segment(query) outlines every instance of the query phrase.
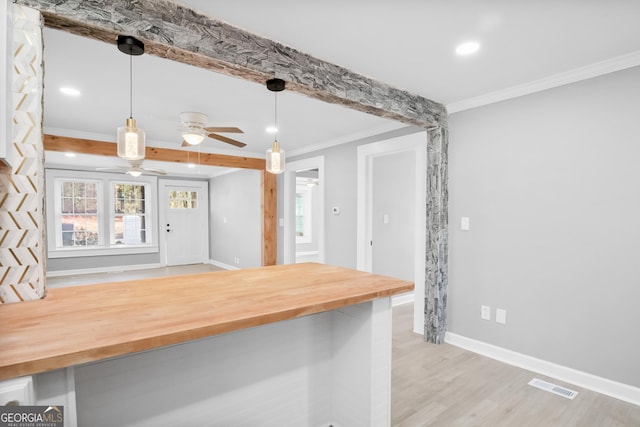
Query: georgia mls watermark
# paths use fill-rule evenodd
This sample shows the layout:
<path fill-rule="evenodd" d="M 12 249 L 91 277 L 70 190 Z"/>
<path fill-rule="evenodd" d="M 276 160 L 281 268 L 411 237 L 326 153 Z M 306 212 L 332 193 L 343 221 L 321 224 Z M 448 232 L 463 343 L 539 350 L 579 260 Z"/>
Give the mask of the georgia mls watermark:
<path fill-rule="evenodd" d="M 0 406 L 0 427 L 64 427 L 64 406 Z"/>

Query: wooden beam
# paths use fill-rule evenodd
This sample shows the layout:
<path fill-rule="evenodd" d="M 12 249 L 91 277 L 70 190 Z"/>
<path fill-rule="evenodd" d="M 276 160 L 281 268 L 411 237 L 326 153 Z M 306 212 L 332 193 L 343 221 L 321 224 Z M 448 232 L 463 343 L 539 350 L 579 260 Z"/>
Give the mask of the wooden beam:
<path fill-rule="evenodd" d="M 200 164 L 213 166 L 259 170 L 262 172 L 261 181 L 262 195 L 261 199 L 262 221 L 262 262 L 264 266 L 275 265 L 277 258 L 277 182 L 276 175 L 266 172 L 264 159 L 251 158 L 207 153 L 208 154 L 200 154 Z M 76 153 L 117 157 L 116 143 L 44 134 L 44 149 L 48 151 L 59 151 L 66 152 L 71 151 Z M 166 149 L 155 147 L 147 147 L 145 153 L 145 159 L 159 161 L 187 163 L 187 152 L 183 150 Z"/>
<path fill-rule="evenodd" d="M 117 156 L 117 152 L 116 143 L 90 140 L 86 139 L 66 137 L 46 134 L 44 136 L 44 149 L 50 151 L 60 151 L 65 152 L 69 151 L 81 154 L 87 154 L 109 156 Z M 209 153 L 200 153 L 199 158 L 199 163 L 203 165 L 236 168 L 263 170 L 265 169 L 265 160 L 257 158 L 234 156 Z M 189 163 L 187 151 L 146 146 L 145 159 L 149 160 L 182 163 Z M 193 157 L 189 160 L 193 162 Z"/>
<path fill-rule="evenodd" d="M 263 214 L 262 233 L 262 261 L 264 266 L 271 265 L 276 265 L 277 261 L 277 176 L 264 170 L 262 172 L 262 210 Z"/>
<path fill-rule="evenodd" d="M 169 0 L 138 0 L 134 2 L 125 0 L 78 0 L 74 1 L 56 0 L 15 0 L 20 4 L 40 10 L 45 18 L 45 25 L 114 44 L 119 34 L 134 35 L 145 42 L 145 51 L 151 54 L 261 83 L 275 76 L 286 81 L 288 89 L 314 98 L 421 127 L 446 126 L 446 108 L 441 104 L 353 72 L 343 67 L 326 62 L 285 45 L 253 34 Z"/>

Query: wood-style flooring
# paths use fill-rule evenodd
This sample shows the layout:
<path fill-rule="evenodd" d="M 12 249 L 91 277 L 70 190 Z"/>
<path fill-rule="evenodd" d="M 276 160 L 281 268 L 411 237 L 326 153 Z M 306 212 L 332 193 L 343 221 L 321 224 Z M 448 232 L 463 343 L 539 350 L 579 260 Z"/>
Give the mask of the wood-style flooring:
<path fill-rule="evenodd" d="M 640 407 L 534 373 L 493 360 L 448 344 L 435 345 L 424 342 L 423 337 L 412 332 L 413 304 L 405 304 L 393 308 L 392 425 L 405 427 L 422 426 L 488 426 L 495 427 L 502 426 L 533 427 L 640 426 Z M 572 400 L 533 387 L 527 384 L 534 377 L 578 391 L 578 395 Z"/>

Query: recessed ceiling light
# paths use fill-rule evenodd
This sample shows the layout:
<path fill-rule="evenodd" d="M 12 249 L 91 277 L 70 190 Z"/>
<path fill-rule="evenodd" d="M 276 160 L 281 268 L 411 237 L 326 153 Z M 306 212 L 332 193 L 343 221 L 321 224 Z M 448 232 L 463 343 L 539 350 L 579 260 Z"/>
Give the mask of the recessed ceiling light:
<path fill-rule="evenodd" d="M 68 96 L 72 96 L 75 97 L 80 96 L 81 92 L 77 89 L 69 87 L 61 87 L 60 90 L 61 93 Z"/>
<path fill-rule="evenodd" d="M 266 128 L 266 132 L 269 133 L 273 134 L 277 133 L 278 130 L 276 126 L 267 126 Z"/>
<path fill-rule="evenodd" d="M 480 43 L 473 41 L 469 41 L 471 42 L 466 42 L 459 44 L 456 48 L 456 54 L 461 55 L 459 56 L 464 56 L 472 54 L 478 51 L 480 47 Z"/>
<path fill-rule="evenodd" d="M 76 153 L 70 152 L 66 152 L 64 155 L 69 158 L 73 158 L 76 157 Z"/>
<path fill-rule="evenodd" d="M 187 166 L 189 168 L 195 168 L 196 166 L 196 164 L 192 163 L 188 163 Z"/>

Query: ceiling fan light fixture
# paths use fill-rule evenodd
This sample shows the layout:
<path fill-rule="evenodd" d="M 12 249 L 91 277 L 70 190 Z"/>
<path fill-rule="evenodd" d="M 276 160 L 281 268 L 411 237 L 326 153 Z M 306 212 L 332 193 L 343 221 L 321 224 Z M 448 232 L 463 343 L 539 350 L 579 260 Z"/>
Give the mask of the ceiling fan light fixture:
<path fill-rule="evenodd" d="M 206 136 L 206 134 L 203 129 L 191 129 L 183 131 L 182 136 L 185 141 L 190 145 L 197 145 L 203 142 Z"/>
<path fill-rule="evenodd" d="M 207 135 L 204 129 L 205 125 L 206 125 L 207 115 L 202 113 L 187 111 L 180 114 L 183 131 L 182 129 L 182 136 L 185 142 L 186 142 L 190 145 L 197 145 L 203 142 Z"/>
<path fill-rule="evenodd" d="M 129 161 L 140 160 L 145 157 L 145 134 L 144 130 L 138 128 L 132 113 L 133 84 L 132 79 L 132 57 L 144 54 L 144 43 L 130 36 L 119 35 L 117 41 L 118 50 L 130 56 L 130 116 L 126 120 L 125 126 L 117 128 L 117 153 L 119 157 Z"/>

